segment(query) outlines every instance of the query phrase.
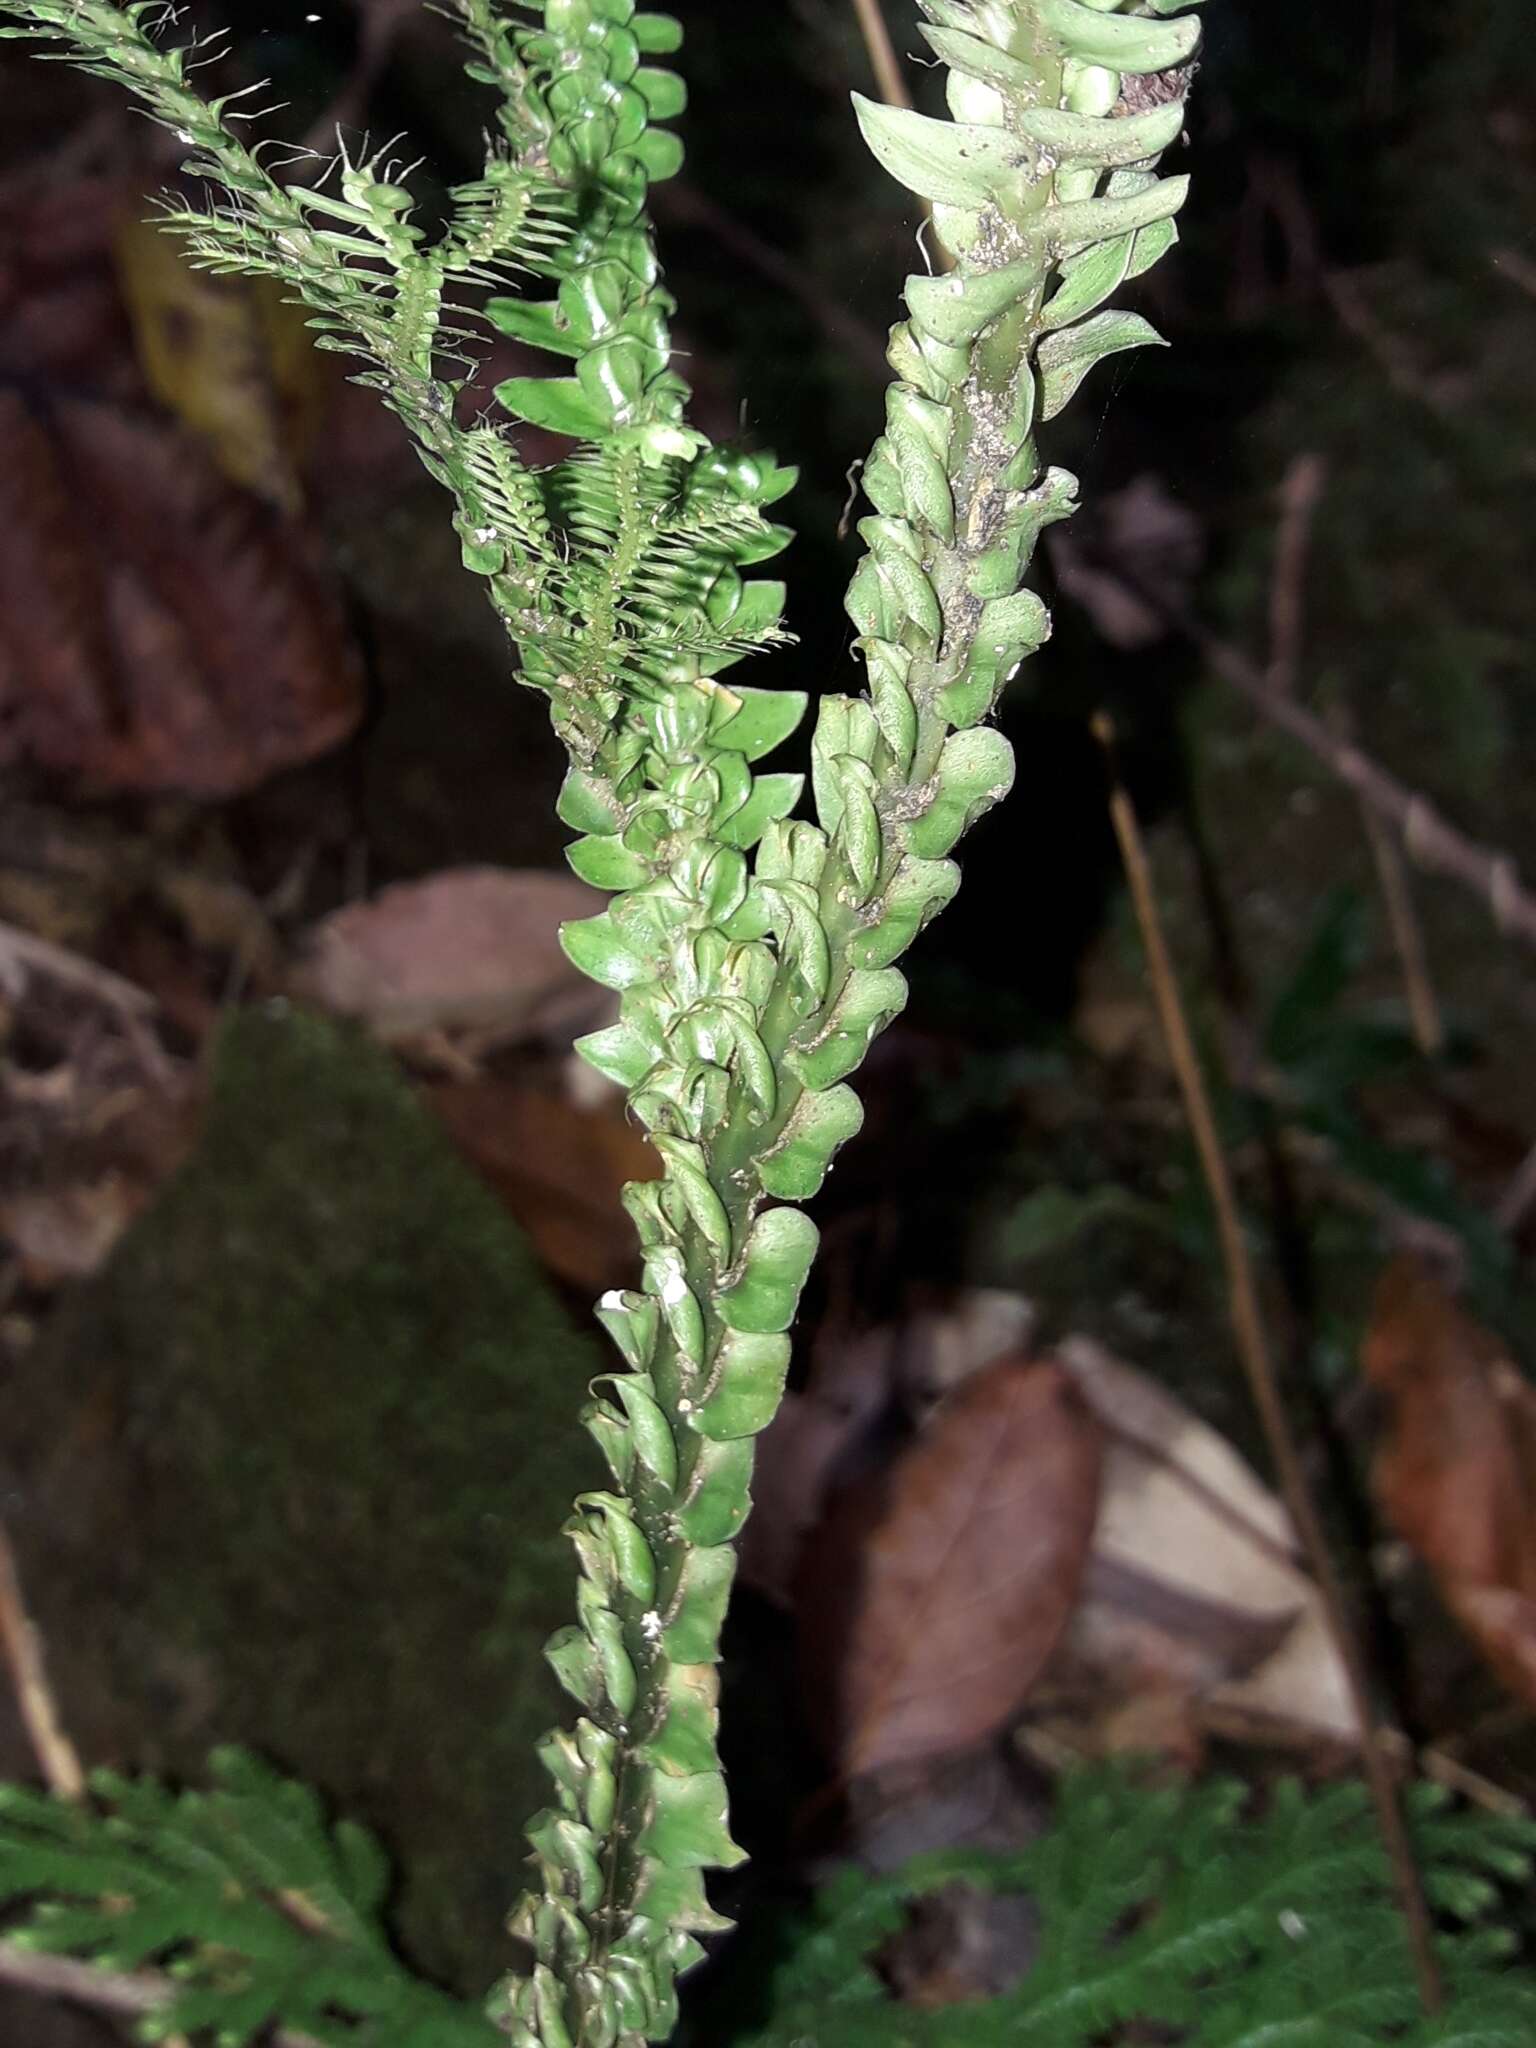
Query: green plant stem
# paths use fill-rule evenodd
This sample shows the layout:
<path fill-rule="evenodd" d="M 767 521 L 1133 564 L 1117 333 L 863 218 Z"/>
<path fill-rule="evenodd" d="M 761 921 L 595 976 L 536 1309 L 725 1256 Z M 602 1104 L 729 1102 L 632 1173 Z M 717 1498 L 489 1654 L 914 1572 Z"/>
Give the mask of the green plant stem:
<path fill-rule="evenodd" d="M 574 1533 L 584 1560 L 583 1627 L 554 1646 L 559 1667 L 587 1712 L 575 1735 L 550 1746 L 563 1808 L 534 1826 L 546 1879 L 517 1920 L 540 1954 L 534 1977 L 514 1992 L 518 2041 L 602 2043 L 671 2027 L 674 1977 L 711 1921 L 697 1869 L 735 1860 L 714 1753 L 714 1664 L 736 1533 L 747 1511 L 751 1439 L 771 1417 L 789 1360 L 787 1330 L 816 1239 L 804 1217 L 771 1204 L 812 1196 L 860 1113 L 843 1081 L 907 993 L 892 963 L 959 885 L 948 851 L 1013 777 L 1008 745 L 985 721 L 1008 674 L 1046 636 L 1045 608 L 1019 586 L 1040 528 L 1072 509 L 1072 479 L 1042 467 L 1033 433 L 1100 353 L 1150 337 L 1141 324 L 1112 314 L 1076 355 L 1046 311 L 1053 283 L 1078 315 L 1167 246 L 1182 183 L 1159 186 L 1106 114 L 1118 81 L 1046 31 L 1033 5 L 967 14 L 979 34 L 952 54 L 1029 85 L 1017 117 L 1066 103 L 1067 122 L 1044 122 L 1058 154 L 1009 128 L 1014 103 L 972 71 L 957 83 L 959 109 L 991 118 L 1015 165 L 966 170 L 945 123 L 893 128 L 867 103 L 861 117 L 887 165 L 926 189 L 933 147 L 956 166 L 935 179 L 956 275 L 909 285 L 913 321 L 895 333 L 889 425 L 865 473 L 877 514 L 860 528 L 870 550 L 848 597 L 871 682 L 868 696 L 823 700 L 812 750 L 817 823 L 770 822 L 748 872 L 719 823 L 679 799 L 711 778 L 710 753 L 765 710 L 688 676 L 658 679 L 655 701 L 627 704 L 577 774 L 565 814 L 603 845 L 575 849 L 577 870 L 598 877 L 645 848 L 646 866 L 607 914 L 566 934 L 573 958 L 623 993 L 622 1024 L 583 1050 L 627 1087 L 669 1170 L 661 1183 L 629 1191 L 646 1258 L 646 1292 L 603 1305 L 632 1369 L 588 1419 L 613 1462 L 616 1489 Z M 1144 69 L 1193 47 L 1187 25 L 1154 23 L 1116 41 Z M 1176 107 L 1134 132 L 1152 154 L 1179 126 Z M 1100 272 L 1085 280 L 1067 260 L 1108 241 Z M 626 772 L 623 748 L 637 727 L 647 742 L 639 770 Z"/>
<path fill-rule="evenodd" d="M 473 74 L 501 98 L 481 179 L 454 192 L 449 230 L 430 245 L 387 162 L 338 163 L 338 193 L 280 188 L 185 81 L 183 56 L 152 41 L 146 11 L 95 0 L 0 0 L 0 8 L 128 88 L 189 141 L 216 205 L 172 216 L 201 262 L 280 278 L 310 305 L 325 344 L 352 352 L 452 497 L 466 565 L 485 579 L 526 683 L 543 691 L 572 763 L 557 808 L 574 833 L 570 865 L 615 901 L 561 935 L 572 960 L 622 997 L 620 1023 L 580 1045 L 651 1134 L 664 1177 L 625 1191 L 643 1250 L 644 1287 L 599 1305 L 627 1368 L 597 1382 L 585 1420 L 611 1465 L 612 1488 L 581 1496 L 568 1529 L 579 1556 L 578 1621 L 548 1651 L 581 1716 L 543 1744 L 556 1802 L 530 1826 L 537 1877 L 513 1919 L 535 1962 L 501 1997 L 518 2048 L 628 2048 L 671 2032 L 678 1977 L 714 1926 L 702 1873 L 735 1862 L 716 1742 L 716 1661 L 758 1435 L 782 1397 L 794 1314 L 818 1237 L 802 1211 L 863 1114 L 847 1080 L 907 997 L 896 961 L 959 886 L 952 848 L 1013 781 L 1012 750 L 989 720 L 1005 681 L 1048 635 L 1048 614 L 1023 582 L 1041 530 L 1074 509 L 1075 479 L 1042 463 L 1036 435 L 1103 357 L 1158 340 L 1139 315 L 1100 309 L 1171 246 L 1186 179 L 1158 180 L 1155 163 L 1183 126 L 1181 86 L 1199 31 L 1174 0 L 924 0 L 927 39 L 948 69 L 952 122 L 857 102 L 874 153 L 929 207 L 952 270 L 907 281 L 908 320 L 893 332 L 887 426 L 864 471 L 867 552 L 847 596 L 869 688 L 821 701 L 811 753 L 815 822 L 794 818 L 802 777 L 752 771 L 804 715 L 804 698 L 721 680 L 744 654 L 780 638 L 781 586 L 745 576 L 787 539 L 763 514 L 794 482 L 769 457 L 716 451 L 686 422 L 646 204 L 650 184 L 675 172 L 682 152 L 662 125 L 683 106 L 682 81 L 649 60 L 679 46 L 678 24 L 626 0 L 457 1 Z M 563 462 L 532 473 L 504 425 L 458 423 L 479 300 L 486 318 L 517 340 L 564 359 L 570 374 L 510 377 L 496 388 L 502 412 L 577 444 Z M 1143 112 L 1120 105 L 1122 79 L 1163 74 L 1173 85 Z M 550 296 L 499 295 L 519 269 Z"/>

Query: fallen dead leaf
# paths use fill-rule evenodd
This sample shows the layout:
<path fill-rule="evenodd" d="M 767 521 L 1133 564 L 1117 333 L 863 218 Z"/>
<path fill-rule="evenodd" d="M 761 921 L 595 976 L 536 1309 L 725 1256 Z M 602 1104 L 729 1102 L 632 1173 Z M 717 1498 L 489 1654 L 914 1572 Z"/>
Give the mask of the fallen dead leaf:
<path fill-rule="evenodd" d="M 631 1282 L 638 1255 L 633 1229 L 619 1200 L 626 1182 L 656 1178 L 661 1162 L 638 1129 L 628 1123 L 621 1098 L 597 1107 L 579 1105 L 563 1095 L 488 1078 L 433 1085 L 428 1096 L 460 1150 L 495 1190 L 552 1272 L 592 1295 Z"/>
<path fill-rule="evenodd" d="M 1034 1306 L 1020 1293 L 988 1289 L 961 1289 L 920 1307 L 898 1323 L 884 1323 L 851 1335 L 821 1331 L 815 1340 L 806 1390 L 789 1392 L 759 1443 L 753 1483 L 754 1509 L 740 1543 L 742 1580 L 779 1605 L 791 1608 L 801 1546 L 823 1511 L 829 1488 L 867 1454 L 885 1419 L 897 1414 L 919 1427 L 964 1381 L 1000 1357 L 1026 1350 L 1038 1317 Z"/>
<path fill-rule="evenodd" d="M 1060 1639 L 1075 1605 L 1097 1510 L 1102 1432 L 1063 1366 L 1009 1356 L 969 1379 L 890 1469 L 839 1494 L 805 1552 L 799 1599 L 801 1658 L 809 1710 L 841 1778 L 963 1749 L 997 1731 L 1014 1715 Z"/>
<path fill-rule="evenodd" d="M 96 1272 L 124 1232 L 185 1157 L 200 1123 L 200 1095 L 192 1070 L 170 1066 L 147 1077 L 138 1044 L 126 1035 L 125 1019 L 103 1010 L 94 991 L 41 980 L 30 982 L 15 1010 L 35 1054 L 49 1052 L 53 1063 L 30 1072 L 15 1060 L 0 1058 L 0 1238 L 12 1270 L 29 1289 L 46 1293 Z"/>
<path fill-rule="evenodd" d="M 1063 1647 L 1062 1662 L 1090 1675 L 1113 1718 L 1134 1695 L 1174 1694 L 1199 1704 L 1202 1719 L 1296 1740 L 1352 1742 L 1357 1734 L 1346 1680 L 1315 1584 L 1303 1569 L 1285 1507 L 1228 1441 L 1164 1388 L 1087 1339 L 1074 1338 L 1057 1353 L 1105 1429 L 1105 1467 L 1100 1512 L 1080 1605 Z"/>
<path fill-rule="evenodd" d="M 1426 1262 L 1406 1254 L 1393 1261 L 1382 1276 L 1361 1356 L 1366 1375 L 1390 1402 L 1390 1418 L 1372 1479 L 1384 1515 L 1429 1567 L 1448 1605 L 1506 1685 L 1528 1703 L 1536 1703 L 1536 1394 L 1498 1337 L 1465 1314 Z"/>
<path fill-rule="evenodd" d="M 1041 1680 L 1041 1690 L 1071 1702 L 1074 1737 L 1096 1752 L 1151 1747 L 1193 1762 L 1209 1733 L 1311 1749 L 1356 1740 L 1347 1684 L 1315 1585 L 1303 1567 L 1284 1506 L 1230 1443 L 1166 1389 L 1086 1339 L 1071 1338 L 1055 1353 L 1104 1427 L 1104 1465 L 1094 1537 L 1070 1625 Z M 791 1606 L 807 1538 L 815 1536 L 805 1580 L 824 1568 L 826 1534 L 816 1526 L 840 1486 L 861 1496 L 878 1490 L 865 1478 L 896 1416 L 921 1428 L 934 1392 L 958 1388 L 1004 1351 L 1026 1347 L 1035 1314 L 1025 1297 L 979 1291 L 848 1340 L 819 1344 L 805 1391 L 790 1394 L 760 1444 L 754 1511 L 743 1540 L 743 1579 L 772 1600 Z"/>
<path fill-rule="evenodd" d="M 579 973 L 560 948 L 560 923 L 593 915 L 607 900 L 573 877 L 551 872 L 473 867 L 452 870 L 385 890 L 375 899 L 336 911 L 309 934 L 294 993 L 336 1013 L 358 1017 L 392 1042 L 451 1028 L 475 1030 L 491 1041 L 531 1040 L 565 1047 L 573 1037 L 609 1021 L 614 999 Z"/>
<path fill-rule="evenodd" d="M 277 771 L 324 753 L 349 735 L 362 711 L 362 671 L 335 588 L 300 528 L 226 482 L 187 433 L 151 417 L 72 397 L 34 403 L 15 391 L 0 394 L 0 764 L 28 760 L 95 793 L 170 793 L 220 799 L 251 789 Z"/>
<path fill-rule="evenodd" d="M 130 317 L 139 364 L 155 397 L 199 436 L 226 477 L 291 514 L 302 507 L 297 459 L 311 446 L 325 403 L 324 358 L 315 354 L 302 313 L 271 280 L 223 276 L 193 267 L 179 241 L 133 211 L 120 221 L 114 245 L 118 281 Z"/>
<path fill-rule="evenodd" d="M 100 1267 L 130 1222 L 150 1198 L 150 1187 L 132 1183 L 118 1172 L 109 1172 L 99 1180 L 0 1198 L 0 1231 L 28 1287 L 48 1292 L 64 1281 L 86 1277 Z"/>

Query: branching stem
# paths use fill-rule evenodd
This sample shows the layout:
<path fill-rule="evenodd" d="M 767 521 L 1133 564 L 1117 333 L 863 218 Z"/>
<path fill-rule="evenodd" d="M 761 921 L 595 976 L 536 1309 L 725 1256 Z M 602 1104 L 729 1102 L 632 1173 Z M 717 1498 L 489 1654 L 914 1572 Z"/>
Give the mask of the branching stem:
<path fill-rule="evenodd" d="M 754 770 L 800 723 L 805 699 L 727 680 L 741 656 L 781 638 L 782 586 L 745 575 L 785 545 L 765 513 L 795 481 L 764 454 L 717 451 L 686 420 L 647 198 L 682 158 L 664 123 L 683 107 L 682 80 L 650 60 L 678 47 L 679 25 L 628 0 L 456 0 L 473 74 L 501 96 L 481 179 L 455 192 L 448 232 L 430 245 L 387 163 L 341 163 L 338 191 L 282 189 L 186 82 L 184 56 L 154 43 L 143 11 L 102 0 L 0 0 L 0 9 L 127 85 L 190 144 L 219 203 L 176 219 L 202 262 L 279 278 L 309 303 L 326 344 L 353 353 L 452 498 L 467 567 L 485 579 L 527 685 L 543 691 L 572 762 L 559 803 L 573 869 L 614 901 L 561 934 L 574 963 L 621 996 L 620 1022 L 579 1046 L 650 1134 L 664 1174 L 624 1192 L 642 1246 L 643 1286 L 599 1304 L 623 1365 L 597 1382 L 584 1420 L 610 1463 L 612 1487 L 580 1496 L 567 1528 L 580 1562 L 576 1623 L 547 1652 L 580 1716 L 544 1742 L 554 1801 L 530 1826 L 536 1876 L 513 1921 L 536 1959 L 501 2001 L 514 2048 L 636 2048 L 673 2030 L 677 1979 L 715 1927 L 703 1873 L 737 1862 L 715 1736 L 720 1631 L 749 1500 L 754 1444 L 782 1397 L 798 1300 L 818 1243 L 804 1211 L 863 1114 L 848 1081 L 907 996 L 896 962 L 959 887 L 956 844 L 1012 784 L 1013 752 L 991 718 L 1005 683 L 1046 638 L 1050 619 L 1025 580 L 1041 530 L 1074 510 L 1075 479 L 1044 463 L 1037 438 L 1098 361 L 1159 339 L 1143 319 L 1107 303 L 1169 248 L 1187 183 L 1155 168 L 1184 123 L 1178 92 L 1135 114 L 1119 105 L 1122 77 L 1185 77 L 1200 31 L 1176 1 L 923 0 L 926 38 L 949 73 L 950 121 L 857 100 L 873 152 L 931 211 L 950 269 L 907 280 L 908 319 L 892 333 L 886 427 L 864 469 L 866 553 L 847 595 L 868 690 L 821 700 L 810 754 L 813 819 L 799 814 L 803 776 Z M 505 426 L 458 424 L 484 289 L 486 318 L 522 343 L 561 359 L 562 375 L 510 377 L 496 388 L 503 413 L 575 444 L 550 470 L 531 472 Z M 887 94 L 906 98 L 876 7 L 863 0 Z M 501 294 L 531 274 L 546 296 Z"/>

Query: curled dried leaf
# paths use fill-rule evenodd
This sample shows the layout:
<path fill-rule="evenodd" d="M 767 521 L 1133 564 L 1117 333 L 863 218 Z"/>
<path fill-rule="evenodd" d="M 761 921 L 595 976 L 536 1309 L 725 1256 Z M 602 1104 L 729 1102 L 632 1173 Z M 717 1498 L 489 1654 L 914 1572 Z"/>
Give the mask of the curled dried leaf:
<path fill-rule="evenodd" d="M 1499 1338 L 1465 1313 L 1425 1261 L 1405 1254 L 1383 1274 L 1362 1352 L 1363 1370 L 1390 1403 L 1389 1421 L 1372 1479 L 1385 1516 L 1431 1570 L 1448 1605 L 1506 1685 L 1525 1700 L 1536 1703 L 1536 1394 Z"/>
<path fill-rule="evenodd" d="M 837 1500 L 803 1555 L 800 1610 L 804 1669 L 811 1712 L 842 1777 L 961 1749 L 994 1733 L 1015 1713 L 1061 1637 L 1076 1602 L 1097 1512 L 1102 1431 L 1061 1365 L 1005 1357 L 967 1382 L 890 1472 L 852 1487 Z"/>
<path fill-rule="evenodd" d="M 219 799 L 253 788 L 280 769 L 316 757 L 347 737 L 362 712 L 362 671 L 334 586 L 299 527 L 226 482 L 184 433 L 151 419 L 71 398 L 38 408 L 11 392 L 0 396 L 0 763 L 27 760 L 96 792 L 174 792 Z"/>

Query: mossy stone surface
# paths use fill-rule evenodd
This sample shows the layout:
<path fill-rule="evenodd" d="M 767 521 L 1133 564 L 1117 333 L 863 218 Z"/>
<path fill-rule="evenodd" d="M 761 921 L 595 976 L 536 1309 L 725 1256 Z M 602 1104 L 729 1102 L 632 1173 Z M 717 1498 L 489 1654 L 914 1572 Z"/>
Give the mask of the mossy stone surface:
<path fill-rule="evenodd" d="M 220 1031 L 207 1122 L 193 1157 L 123 1240 L 107 1267 L 66 1306 L 23 1367 L 0 1426 L 12 1521 L 68 1721 L 88 1757 L 195 1777 L 209 1745 L 232 1740 L 261 1750 L 384 1833 L 405 1872 L 398 1919 L 406 1947 L 426 1969 L 476 1992 L 510 1959 L 501 1921 L 522 1880 L 523 1825 L 547 1792 L 531 1746 L 561 1710 L 541 1644 L 573 1611 L 573 1562 L 559 1530 L 575 1492 L 598 1481 L 598 1457 L 575 1420 L 601 1353 L 571 1326 L 517 1228 L 465 1167 L 390 1061 L 361 1037 L 302 1014 L 240 1013 Z"/>

